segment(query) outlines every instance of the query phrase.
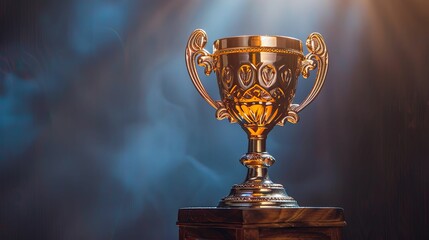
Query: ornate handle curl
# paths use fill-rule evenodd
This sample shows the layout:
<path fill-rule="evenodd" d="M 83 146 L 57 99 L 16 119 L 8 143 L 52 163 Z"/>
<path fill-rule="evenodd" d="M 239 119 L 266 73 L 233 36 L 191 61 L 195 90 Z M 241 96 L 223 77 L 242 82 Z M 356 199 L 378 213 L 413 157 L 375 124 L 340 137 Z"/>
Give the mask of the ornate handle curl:
<path fill-rule="evenodd" d="M 298 113 L 314 100 L 314 99 L 319 93 L 324 83 L 327 72 L 328 66 L 328 53 L 325 42 L 321 34 L 317 33 L 313 33 L 309 35 L 306 41 L 306 45 L 309 52 L 305 57 L 306 58 L 302 61 L 301 70 L 302 74 L 304 78 L 309 78 L 309 71 L 314 70 L 317 66 L 317 73 L 315 82 L 313 87 L 309 95 L 305 98 L 301 104 L 291 104 L 288 114 L 286 118 L 290 123 L 295 123 L 299 120 Z"/>
<path fill-rule="evenodd" d="M 206 50 L 204 48 L 207 42 L 207 35 L 204 30 L 200 29 L 195 29 L 192 33 L 189 38 L 185 52 L 185 56 L 187 69 L 190 77 L 193 83 L 197 90 L 200 94 L 212 107 L 216 109 L 216 119 L 221 120 L 227 118 L 232 122 L 236 122 L 234 120 L 227 111 L 222 102 L 213 100 L 207 92 L 202 84 L 196 69 L 196 61 L 198 65 L 205 68 L 205 73 L 208 77 L 213 70 L 214 64 L 213 58 L 211 54 Z"/>

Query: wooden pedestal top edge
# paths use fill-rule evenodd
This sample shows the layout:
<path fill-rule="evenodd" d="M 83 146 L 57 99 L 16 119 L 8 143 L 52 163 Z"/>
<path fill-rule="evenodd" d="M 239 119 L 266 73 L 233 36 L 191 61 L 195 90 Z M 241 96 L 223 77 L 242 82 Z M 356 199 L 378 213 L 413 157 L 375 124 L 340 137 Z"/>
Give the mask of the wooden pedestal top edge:
<path fill-rule="evenodd" d="M 277 225 L 279 227 L 342 227 L 346 225 L 342 208 L 328 207 L 310 207 L 288 208 L 227 208 L 205 207 L 197 207 L 195 208 L 183 208 L 179 209 L 177 225 L 182 226 L 215 226 L 220 227 L 227 226 L 229 227 L 233 225 L 245 227 L 246 225 L 253 226 L 257 225 L 261 227 Z"/>

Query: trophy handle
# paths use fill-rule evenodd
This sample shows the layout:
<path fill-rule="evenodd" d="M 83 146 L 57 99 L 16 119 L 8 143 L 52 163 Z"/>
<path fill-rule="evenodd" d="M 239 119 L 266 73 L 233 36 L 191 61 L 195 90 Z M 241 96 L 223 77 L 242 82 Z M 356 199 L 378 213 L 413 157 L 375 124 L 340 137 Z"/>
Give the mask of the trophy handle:
<path fill-rule="evenodd" d="M 197 29 L 192 32 L 189 38 L 186 48 L 185 53 L 186 64 L 189 75 L 193 83 L 197 90 L 200 94 L 212 107 L 216 109 L 216 118 L 220 120 L 228 118 L 230 122 L 235 122 L 235 119 L 229 114 L 221 101 L 216 101 L 212 99 L 205 89 L 199 77 L 198 73 L 196 69 L 196 61 L 198 65 L 205 68 L 205 73 L 208 77 L 213 70 L 214 63 L 212 55 L 204 48 L 207 42 L 207 35 L 205 31 L 201 29 Z"/>
<path fill-rule="evenodd" d="M 328 66 L 328 53 L 325 42 L 321 34 L 317 33 L 313 33 L 309 35 L 306 41 L 306 45 L 309 52 L 305 57 L 306 58 L 302 61 L 301 70 L 302 74 L 304 78 L 309 78 L 309 71 L 314 70 L 317 66 L 317 73 L 315 82 L 313 87 L 309 95 L 305 98 L 301 104 L 291 104 L 290 109 L 289 107 L 288 115 L 285 119 L 291 123 L 295 123 L 299 120 L 298 113 L 314 100 L 314 99 L 319 93 L 324 83 L 327 72 Z"/>

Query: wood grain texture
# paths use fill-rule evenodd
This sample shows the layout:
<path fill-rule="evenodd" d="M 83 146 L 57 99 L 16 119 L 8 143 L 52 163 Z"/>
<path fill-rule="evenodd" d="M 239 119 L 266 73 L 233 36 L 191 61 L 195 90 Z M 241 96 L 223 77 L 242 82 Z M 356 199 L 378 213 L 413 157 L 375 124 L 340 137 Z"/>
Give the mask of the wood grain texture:
<path fill-rule="evenodd" d="M 339 208 L 269 208 L 265 209 L 249 208 L 236 209 L 220 208 L 214 208 L 210 207 L 206 208 L 200 207 L 202 208 L 183 208 L 179 210 L 178 221 L 178 225 L 193 224 L 233 224 L 246 225 L 250 224 L 254 225 L 273 224 L 284 224 L 292 226 L 344 226 L 345 222 L 343 213 L 343 209 Z"/>
<path fill-rule="evenodd" d="M 290 240 L 333 239 L 337 240 L 341 239 L 341 228 L 346 225 L 344 218 L 343 209 L 339 208 L 269 208 L 263 209 L 249 208 L 238 209 L 216 208 L 209 207 L 207 208 L 183 208 L 179 210 L 177 225 L 179 226 L 179 239 L 183 240 L 198 239 L 238 239 L 255 240 L 259 239 L 270 240 Z"/>

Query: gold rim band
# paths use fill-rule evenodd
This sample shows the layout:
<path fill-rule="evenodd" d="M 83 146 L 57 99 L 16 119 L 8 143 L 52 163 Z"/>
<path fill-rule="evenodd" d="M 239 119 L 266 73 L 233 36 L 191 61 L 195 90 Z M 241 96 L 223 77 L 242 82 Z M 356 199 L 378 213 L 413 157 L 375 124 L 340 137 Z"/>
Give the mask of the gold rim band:
<path fill-rule="evenodd" d="M 288 54 L 293 54 L 303 58 L 304 57 L 303 53 L 297 50 L 293 49 L 276 48 L 272 47 L 242 47 L 238 48 L 230 48 L 217 50 L 212 54 L 215 56 L 228 54 L 239 53 L 263 52 L 273 53 Z"/>

